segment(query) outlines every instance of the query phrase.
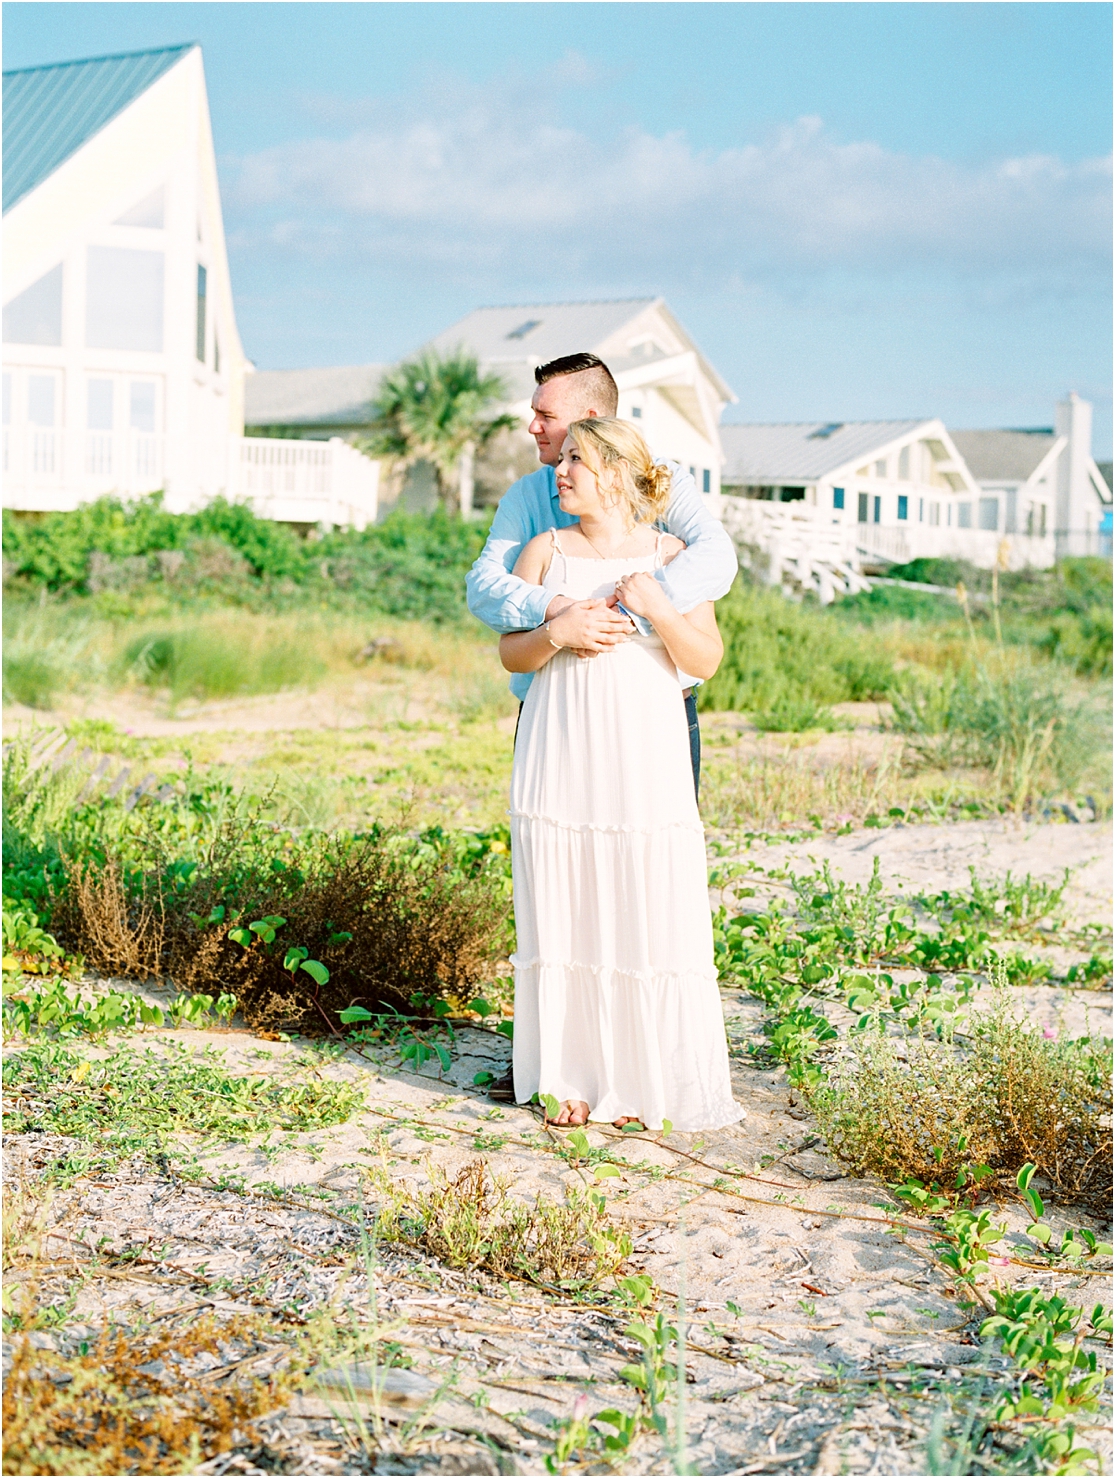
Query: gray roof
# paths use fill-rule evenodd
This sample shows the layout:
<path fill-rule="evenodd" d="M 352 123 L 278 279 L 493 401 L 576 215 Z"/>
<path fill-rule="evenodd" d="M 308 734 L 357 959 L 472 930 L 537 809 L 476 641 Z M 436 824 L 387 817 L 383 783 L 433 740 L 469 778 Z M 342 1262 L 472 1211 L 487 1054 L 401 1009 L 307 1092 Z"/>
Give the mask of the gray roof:
<path fill-rule="evenodd" d="M 1026 481 L 1053 446 L 1055 438 L 1053 432 L 1044 428 L 1040 430 L 986 430 L 950 431 L 951 436 L 976 481 Z"/>
<path fill-rule="evenodd" d="M 878 449 L 926 424 L 924 420 L 833 423 L 820 421 L 812 423 L 721 425 L 720 433 L 725 459 L 720 481 L 729 486 L 751 484 L 779 485 L 816 479 L 850 462 L 870 458 Z"/>
<path fill-rule="evenodd" d="M 1113 470 L 1113 465 L 1112 460 L 1097 462 L 1097 466 L 1107 486 L 1109 499 L 1111 497 Z"/>
<path fill-rule="evenodd" d="M 495 367 L 505 363 L 539 364 L 578 351 L 594 352 L 613 333 L 657 301 L 654 297 L 636 299 L 504 306 L 478 308 L 432 339 L 429 346 L 444 354 L 462 345 L 484 363 Z"/>
<path fill-rule="evenodd" d="M 195 46 L 188 44 L 3 72 L 3 209 L 5 213 L 46 178 Z"/>
<path fill-rule="evenodd" d="M 245 423 L 250 426 L 357 426 L 367 424 L 369 417 L 368 407 L 388 366 L 372 363 L 368 365 L 282 371 L 260 371 L 247 375 L 245 381 Z"/>

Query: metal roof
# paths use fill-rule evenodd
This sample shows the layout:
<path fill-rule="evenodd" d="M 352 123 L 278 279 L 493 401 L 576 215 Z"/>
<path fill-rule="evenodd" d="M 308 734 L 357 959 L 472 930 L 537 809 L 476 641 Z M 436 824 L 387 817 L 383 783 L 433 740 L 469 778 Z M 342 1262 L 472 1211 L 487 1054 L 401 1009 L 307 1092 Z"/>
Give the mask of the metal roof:
<path fill-rule="evenodd" d="M 867 461 L 884 447 L 928 424 L 924 420 L 855 422 L 823 422 L 779 424 L 720 425 L 720 435 L 725 457 L 721 478 L 723 485 L 782 485 L 815 480 L 851 462 Z"/>
<path fill-rule="evenodd" d="M 483 363 L 495 367 L 505 363 L 528 363 L 532 366 L 578 351 L 596 352 L 607 338 L 657 301 L 654 297 L 638 299 L 502 306 L 478 308 L 432 339 L 428 345 L 444 355 L 462 344 Z"/>
<path fill-rule="evenodd" d="M 53 172 L 196 45 L 196 43 L 8 71 L 3 73 L 3 209 L 5 213 Z"/>
<path fill-rule="evenodd" d="M 1027 481 L 1056 441 L 1053 433 L 1044 429 L 1040 431 L 1014 430 L 987 430 L 949 431 L 952 439 L 976 481 Z"/>
<path fill-rule="evenodd" d="M 366 425 L 369 419 L 369 405 L 388 366 L 378 364 L 281 371 L 258 371 L 245 377 L 245 423 L 251 426 L 321 426 L 350 427 Z"/>

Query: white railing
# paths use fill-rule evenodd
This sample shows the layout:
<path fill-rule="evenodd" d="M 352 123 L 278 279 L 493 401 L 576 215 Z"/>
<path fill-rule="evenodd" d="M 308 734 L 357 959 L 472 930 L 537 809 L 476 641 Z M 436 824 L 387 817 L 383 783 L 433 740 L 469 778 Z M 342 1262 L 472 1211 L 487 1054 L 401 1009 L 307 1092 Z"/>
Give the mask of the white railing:
<path fill-rule="evenodd" d="M 68 511 L 107 493 L 129 498 L 164 489 L 170 511 L 184 511 L 199 506 L 218 494 L 250 502 L 261 517 L 301 524 L 364 527 L 377 518 L 379 465 L 341 440 L 309 441 L 232 437 L 210 444 L 173 442 L 161 436 L 133 431 L 115 432 L 65 431 L 31 427 L 5 427 L 3 441 L 3 506 L 26 511 Z"/>
<path fill-rule="evenodd" d="M 361 530 L 376 519 L 378 508 L 379 464 L 336 437 L 326 441 L 303 441 L 272 438 L 236 438 L 237 451 L 233 459 L 233 494 L 249 501 L 260 516 L 293 523 L 351 526 Z"/>
<path fill-rule="evenodd" d="M 850 587 L 849 572 L 858 575 L 866 568 L 907 563 L 916 558 L 958 557 L 986 569 L 1003 560 L 1010 569 L 1051 566 L 1054 561 L 1054 538 L 921 524 L 882 525 L 832 522 L 832 514 L 805 502 L 778 503 L 721 494 L 714 508 L 740 550 L 757 550 L 767 560 L 768 578 L 775 585 L 787 578 L 828 598 L 830 585 Z"/>
<path fill-rule="evenodd" d="M 67 511 L 108 492 L 131 498 L 160 489 L 163 485 L 163 437 L 130 430 L 115 432 L 70 431 L 29 426 L 4 427 L 3 447 L 4 507 L 32 511 Z"/>
<path fill-rule="evenodd" d="M 999 563 L 1012 570 L 1030 567 L 1048 569 L 1056 560 L 1053 536 L 1032 536 L 1024 534 L 1005 534 L 995 531 L 911 523 L 899 528 L 867 524 L 855 526 L 859 564 L 904 564 L 916 558 L 954 558 L 966 560 L 978 567 L 988 569 Z"/>

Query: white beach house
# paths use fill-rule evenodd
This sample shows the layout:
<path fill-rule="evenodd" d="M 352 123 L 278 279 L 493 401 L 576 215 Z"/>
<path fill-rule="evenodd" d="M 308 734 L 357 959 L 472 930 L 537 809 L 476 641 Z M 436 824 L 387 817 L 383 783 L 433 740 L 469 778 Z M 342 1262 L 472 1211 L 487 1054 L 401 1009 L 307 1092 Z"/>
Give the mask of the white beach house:
<path fill-rule="evenodd" d="M 261 511 L 303 522 L 364 520 L 375 515 L 376 468 L 349 447 L 261 447 L 243 440 L 243 389 L 247 364 L 237 331 L 201 52 L 194 44 L 11 71 L 4 74 L 3 267 L 3 506 L 22 511 L 65 510 L 108 492 L 131 496 L 162 489 L 172 510 L 196 507 L 218 494 L 254 497 Z"/>
<path fill-rule="evenodd" d="M 719 423 L 724 406 L 736 398 L 660 297 L 629 300 L 488 307 L 475 310 L 422 346 L 446 355 L 461 347 L 503 378 L 508 392 L 505 407 L 527 425 L 536 365 L 579 350 L 595 353 L 612 368 L 620 392 L 619 415 L 638 421 L 653 448 L 690 469 L 701 491 L 713 498 L 719 491 L 722 460 Z M 371 402 L 386 365 L 370 364 L 322 369 L 257 372 L 246 383 L 246 424 L 268 434 L 357 435 L 368 427 Z"/>
<path fill-rule="evenodd" d="M 1111 555 L 1112 491 L 1091 452 L 1092 406 L 1072 392 L 1056 406 L 1055 426 L 1035 429 L 953 431 L 953 437 L 980 488 L 978 528 L 1012 537 L 1023 533 L 1044 538 L 1052 535 L 1057 555 Z"/>

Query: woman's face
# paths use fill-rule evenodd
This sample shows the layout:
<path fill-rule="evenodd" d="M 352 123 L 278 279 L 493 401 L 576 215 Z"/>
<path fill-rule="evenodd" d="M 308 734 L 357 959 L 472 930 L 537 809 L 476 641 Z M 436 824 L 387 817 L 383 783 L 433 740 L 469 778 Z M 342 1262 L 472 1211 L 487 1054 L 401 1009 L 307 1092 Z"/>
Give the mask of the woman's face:
<path fill-rule="evenodd" d="M 601 492 L 596 474 L 584 461 L 572 437 L 567 437 L 562 448 L 561 459 L 555 469 L 560 506 L 563 512 L 578 517 L 585 513 L 591 514 L 603 511 Z"/>

